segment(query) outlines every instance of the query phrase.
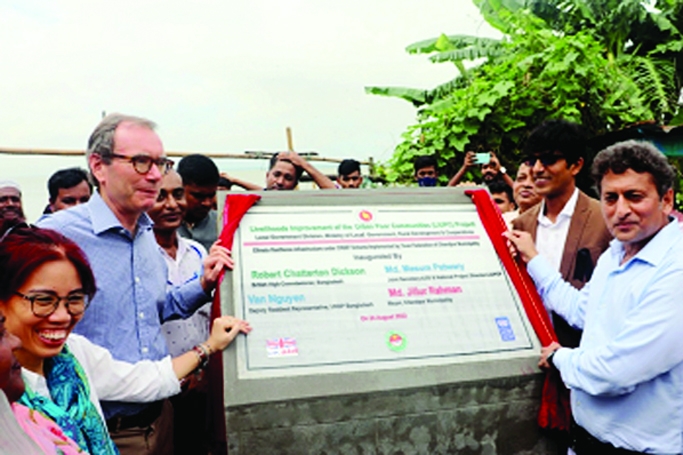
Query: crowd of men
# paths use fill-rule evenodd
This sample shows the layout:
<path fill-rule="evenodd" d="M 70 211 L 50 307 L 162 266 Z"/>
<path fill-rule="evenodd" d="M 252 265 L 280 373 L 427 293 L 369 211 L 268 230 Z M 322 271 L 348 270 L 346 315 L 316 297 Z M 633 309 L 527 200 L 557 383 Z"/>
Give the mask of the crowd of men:
<path fill-rule="evenodd" d="M 536 128 L 527 139 L 514 181 L 494 153 L 466 153 L 463 165 L 449 181 L 448 186 L 462 185 L 468 172 L 477 168 L 511 230 L 507 232 L 511 253 L 523 259 L 550 314 L 559 341 L 543 348 L 539 365 L 547 371 L 545 393 L 552 390 L 559 411 L 550 417 L 543 405 L 538 420 L 561 449 L 578 454 L 645 453 L 681 453 L 683 449 L 683 351 L 678 346 L 677 329 L 683 325 L 683 307 L 677 303 L 677 287 L 683 280 L 683 235 L 672 215 L 674 170 L 663 155 L 649 144 L 630 141 L 611 146 L 597 155 L 591 169 L 600 197 L 598 201 L 579 189 L 576 178 L 588 164 L 587 135 L 579 125 L 562 120 L 548 120 Z M 364 185 L 360 162 L 348 158 L 340 163 L 335 181 L 293 151 L 273 155 L 262 186 L 220 173 L 212 159 L 199 154 L 183 157 L 176 166 L 167 158 L 153 121 L 114 113 L 104 118 L 91 134 L 86 154 L 88 170 L 74 168 L 57 171 L 48 181 L 49 203 L 37 225 L 60 231 L 84 249 L 95 274 L 99 291 L 75 331 L 109 350 L 115 358 L 133 362 L 184 352 L 208 336 L 209 302 L 221 271 L 234 265 L 229 251 L 218 242 L 216 195 L 219 188 L 239 187 L 257 191 L 294 190 L 304 172 L 322 189 L 356 189 Z M 199 371 L 178 396 L 150 404 L 102 402 L 110 433 L 123 454 L 208 453 L 207 379 Z M 24 221 L 20 187 L 12 181 L 0 182 L 0 219 Z M 434 157 L 422 156 L 414 162 L 414 179 L 419 186 L 438 186 L 440 170 Z"/>

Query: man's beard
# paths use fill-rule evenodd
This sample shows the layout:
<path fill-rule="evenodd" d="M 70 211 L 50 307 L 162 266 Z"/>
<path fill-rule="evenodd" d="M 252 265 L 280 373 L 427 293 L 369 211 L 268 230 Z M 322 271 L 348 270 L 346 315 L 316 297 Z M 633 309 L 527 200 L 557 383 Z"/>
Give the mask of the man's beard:
<path fill-rule="evenodd" d="M 0 210 L 0 219 L 9 221 L 13 221 L 20 222 L 25 221 L 25 217 L 21 207 L 10 206 L 12 207 L 5 207 Z"/>

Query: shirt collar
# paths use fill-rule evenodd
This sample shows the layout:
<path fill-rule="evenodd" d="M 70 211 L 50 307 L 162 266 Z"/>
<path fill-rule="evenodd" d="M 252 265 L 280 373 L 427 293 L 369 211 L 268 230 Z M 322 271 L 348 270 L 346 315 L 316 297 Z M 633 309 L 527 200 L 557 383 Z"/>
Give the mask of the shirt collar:
<path fill-rule="evenodd" d="M 676 243 L 681 240 L 681 229 L 678 222 L 673 217 L 669 217 L 669 223 L 657 232 L 653 238 L 632 258 L 628 262 L 639 260 L 650 264 L 656 266 L 663 261 L 671 247 Z M 623 243 L 615 238 L 610 243 L 610 251 L 618 258 L 622 258 L 624 253 Z"/>
<path fill-rule="evenodd" d="M 176 235 L 178 243 L 178 247 L 176 253 L 176 260 L 180 260 L 181 259 L 187 254 L 190 249 L 190 245 L 188 241 L 186 241 L 186 239 L 182 237 L 176 231 Z"/>
<path fill-rule="evenodd" d="M 95 191 L 88 202 L 88 209 L 92 222 L 94 234 L 98 235 L 106 231 L 113 229 L 125 229 L 110 208 L 102 198 L 98 191 Z M 143 213 L 138 219 L 136 232 L 141 232 L 151 227 L 153 224 L 147 213 Z"/>
<path fill-rule="evenodd" d="M 570 198 L 565 204 L 563 208 L 559 214 L 557 218 L 570 218 L 573 216 L 578 199 L 579 191 L 576 187 L 574 191 Z M 537 218 L 539 222 L 544 222 L 547 218 L 545 214 L 545 199 L 542 199 L 539 213 Z"/>
<path fill-rule="evenodd" d="M 159 245 L 158 246 L 163 255 L 173 260 L 178 261 L 188 252 L 190 248 L 189 242 L 184 238 L 176 231 L 177 244 L 176 259 L 171 258 L 164 248 Z"/>

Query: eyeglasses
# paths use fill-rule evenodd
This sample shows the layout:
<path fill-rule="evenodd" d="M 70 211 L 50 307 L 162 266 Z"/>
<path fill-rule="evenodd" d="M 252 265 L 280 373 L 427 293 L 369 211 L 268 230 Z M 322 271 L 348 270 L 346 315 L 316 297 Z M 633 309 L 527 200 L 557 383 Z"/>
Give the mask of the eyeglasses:
<path fill-rule="evenodd" d="M 155 159 L 147 155 L 143 155 L 127 156 L 113 153 L 108 156 L 115 158 L 124 160 L 130 162 L 137 173 L 144 175 L 150 172 L 153 164 L 157 166 L 160 172 L 164 175 L 168 173 L 172 169 L 174 162 L 167 158 L 163 157 Z"/>
<path fill-rule="evenodd" d="M 89 304 L 88 298 L 84 293 L 76 291 L 69 294 L 63 297 L 59 296 L 55 293 L 47 291 L 43 291 L 28 295 L 23 294 L 15 291 L 14 294 L 30 302 L 32 312 L 36 317 L 45 318 L 53 314 L 58 308 L 60 301 L 64 301 L 67 312 L 73 316 L 77 316 L 83 314 Z"/>
<path fill-rule="evenodd" d="M 523 163 L 532 168 L 539 160 L 544 167 L 551 166 L 561 159 L 565 159 L 565 156 L 561 154 L 549 153 L 537 155 L 530 155 L 523 159 Z"/>

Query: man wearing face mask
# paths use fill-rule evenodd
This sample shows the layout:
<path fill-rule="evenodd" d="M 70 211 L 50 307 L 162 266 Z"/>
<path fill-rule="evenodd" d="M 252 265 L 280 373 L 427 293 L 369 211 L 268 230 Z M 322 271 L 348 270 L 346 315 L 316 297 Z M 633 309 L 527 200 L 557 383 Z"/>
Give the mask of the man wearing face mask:
<path fill-rule="evenodd" d="M 433 155 L 423 155 L 416 158 L 414 162 L 414 177 L 419 187 L 433 187 L 438 186 L 438 167 L 436 159 Z"/>

